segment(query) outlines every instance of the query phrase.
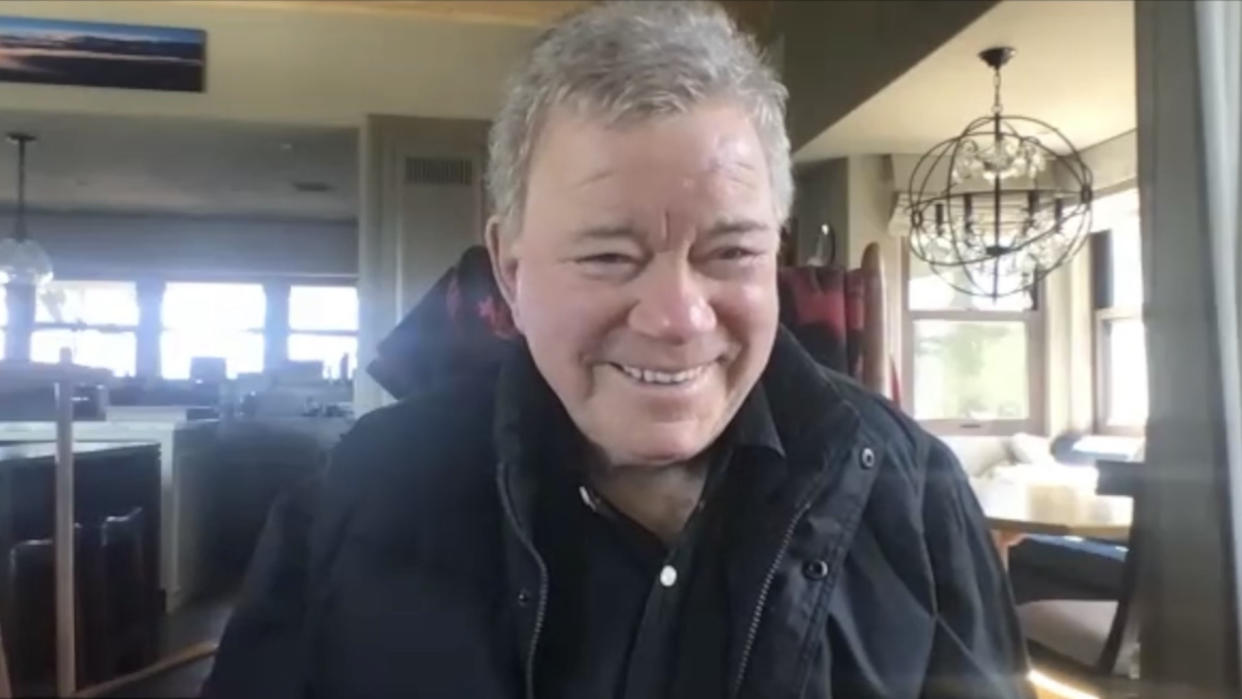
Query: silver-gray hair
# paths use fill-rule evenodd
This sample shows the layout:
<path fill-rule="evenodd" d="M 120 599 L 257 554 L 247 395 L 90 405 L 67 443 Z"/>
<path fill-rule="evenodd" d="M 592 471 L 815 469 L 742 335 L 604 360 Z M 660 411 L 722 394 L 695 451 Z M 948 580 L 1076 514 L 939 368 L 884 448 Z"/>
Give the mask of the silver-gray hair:
<path fill-rule="evenodd" d="M 583 107 L 617 125 L 660 115 L 680 113 L 705 100 L 733 100 L 747 111 L 764 150 L 778 222 L 786 221 L 794 197 L 789 141 L 784 122 L 787 91 L 750 36 L 742 32 L 720 6 L 711 2 L 609 2 L 589 7 L 557 23 L 538 39 L 524 63 L 509 80 L 503 104 L 490 130 L 487 185 L 494 210 L 506 228 L 516 228 L 524 202 L 531 155 L 549 109 L 559 104 Z"/>

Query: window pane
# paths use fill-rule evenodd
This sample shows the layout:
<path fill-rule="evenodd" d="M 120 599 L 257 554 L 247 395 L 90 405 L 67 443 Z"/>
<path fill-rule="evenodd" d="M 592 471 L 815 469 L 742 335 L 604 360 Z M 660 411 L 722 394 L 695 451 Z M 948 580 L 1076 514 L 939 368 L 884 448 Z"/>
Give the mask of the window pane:
<path fill-rule="evenodd" d="M 177 329 L 190 329 L 203 332 L 249 329 L 260 329 L 264 326 L 266 309 L 266 297 L 262 286 L 257 284 L 193 283 L 169 283 L 165 290 L 162 307 L 163 327 Z"/>
<path fill-rule="evenodd" d="M 310 286 L 293 286 L 290 290 L 289 315 L 290 327 L 295 330 L 331 330 L 356 331 L 358 327 L 358 296 L 356 287 Z"/>
<path fill-rule="evenodd" d="M 1032 299 L 1029 293 L 1015 294 L 998 298 L 994 301 L 986 296 L 978 296 L 967 294 L 956 289 L 943 279 L 924 262 L 912 254 L 909 254 L 910 276 L 908 288 L 909 308 L 913 310 L 961 310 L 1016 311 L 1029 310 L 1032 306 Z M 955 269 L 955 283 L 964 288 L 969 288 L 964 272 Z"/>
<path fill-rule="evenodd" d="M 95 330 L 42 329 L 34 331 L 31 338 L 31 358 L 35 362 L 59 363 L 61 347 L 71 348 L 74 363 L 81 365 L 107 369 L 117 376 L 134 376 L 136 371 L 136 334 L 132 332 L 103 332 Z"/>
<path fill-rule="evenodd" d="M 1027 342 L 1025 323 L 1018 321 L 965 321 L 919 320 L 914 322 L 914 388 L 915 418 L 920 419 L 960 419 L 977 420 L 1024 419 L 1028 417 Z"/>
<path fill-rule="evenodd" d="M 0 285 L 0 326 L 7 326 L 8 317 L 7 300 L 6 290 L 3 285 Z M 1 353 L 4 350 L 0 350 Z"/>
<path fill-rule="evenodd" d="M 1106 363 L 1108 393 L 1106 422 L 1112 426 L 1143 426 L 1146 422 L 1148 411 L 1147 370 L 1143 321 L 1135 318 L 1125 318 L 1105 322 L 1108 355 Z"/>
<path fill-rule="evenodd" d="M 322 361 L 324 365 L 325 375 L 329 379 L 349 378 L 340 376 L 339 365 L 342 355 L 349 355 L 349 370 L 351 374 L 356 366 L 358 338 L 350 336 L 336 336 L 301 334 L 290 334 L 288 342 L 288 356 L 291 361 Z"/>
<path fill-rule="evenodd" d="M 1112 303 L 1113 307 L 1130 308 L 1142 307 L 1143 293 L 1141 248 L 1138 217 L 1134 217 L 1111 229 L 1110 237 L 1112 290 Z"/>
<path fill-rule="evenodd" d="M 36 313 L 36 322 L 81 323 L 91 325 L 121 325 L 134 326 L 138 324 L 139 310 L 136 285 L 131 282 L 86 281 L 53 281 L 40 293 Z"/>
<path fill-rule="evenodd" d="M 196 329 L 164 331 L 161 337 L 161 373 L 165 378 L 178 379 L 189 379 L 191 359 L 195 357 L 223 357 L 227 363 L 227 375 L 233 379 L 240 373 L 254 373 L 263 371 L 264 355 L 264 338 L 261 332 L 237 331 L 222 332 L 209 330 Z"/>

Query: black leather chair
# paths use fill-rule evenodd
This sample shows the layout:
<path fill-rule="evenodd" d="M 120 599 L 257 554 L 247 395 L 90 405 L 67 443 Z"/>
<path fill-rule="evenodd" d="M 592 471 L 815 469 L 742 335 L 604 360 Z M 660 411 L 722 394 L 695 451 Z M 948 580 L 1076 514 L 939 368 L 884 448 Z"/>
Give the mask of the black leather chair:
<path fill-rule="evenodd" d="M 122 515 L 105 517 L 101 523 L 75 525 L 76 669 L 79 687 L 86 687 L 138 669 L 156 660 L 159 612 L 158 581 L 149 579 L 144 546 L 144 509 L 136 508 Z M 18 696 L 47 695 L 54 691 L 56 658 L 54 546 L 51 538 L 20 541 L 9 552 L 8 602 L 10 619 L 5 629 L 5 642 L 10 658 L 11 681 Z"/>
<path fill-rule="evenodd" d="M 10 660 L 11 682 L 17 696 L 44 693 L 54 687 L 56 655 L 54 545 L 51 539 L 18 541 L 9 551 L 8 597 L 10 606 L 10 624 L 5 630 L 5 642 Z M 97 554 L 98 528 L 75 525 L 76 671 L 80 687 L 101 679 L 97 648 L 104 639 L 100 622 L 101 600 L 99 593 L 102 587 Z"/>
<path fill-rule="evenodd" d="M 110 677 L 135 671 L 155 660 L 158 625 L 157 595 L 155 589 L 157 581 L 147 580 L 145 560 L 148 554 L 144 549 L 145 514 L 142 508 L 136 508 L 122 515 L 106 517 L 100 525 L 100 562 L 105 591 L 102 622 L 108 640 L 102 650 L 104 672 Z"/>

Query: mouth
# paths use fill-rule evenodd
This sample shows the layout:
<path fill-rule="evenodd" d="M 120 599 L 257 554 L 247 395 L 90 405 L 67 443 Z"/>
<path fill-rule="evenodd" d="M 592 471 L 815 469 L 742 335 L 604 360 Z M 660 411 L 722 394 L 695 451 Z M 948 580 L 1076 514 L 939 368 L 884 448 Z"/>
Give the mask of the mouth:
<path fill-rule="evenodd" d="M 644 385 L 661 386 L 676 386 L 685 385 L 693 382 L 705 374 L 715 362 L 709 362 L 693 367 L 671 371 L 646 368 L 611 362 L 608 364 L 634 381 Z"/>

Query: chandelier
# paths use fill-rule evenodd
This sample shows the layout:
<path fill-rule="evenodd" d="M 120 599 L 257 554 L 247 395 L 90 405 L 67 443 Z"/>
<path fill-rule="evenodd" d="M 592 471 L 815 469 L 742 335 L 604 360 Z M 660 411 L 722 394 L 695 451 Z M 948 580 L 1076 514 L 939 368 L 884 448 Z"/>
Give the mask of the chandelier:
<path fill-rule="evenodd" d="M 1002 113 L 1000 70 L 1015 53 L 1011 47 L 987 48 L 978 55 L 994 72 L 994 99 L 991 114 L 973 119 L 958 136 L 939 143 L 920 158 L 911 174 L 908 190 L 911 252 L 952 287 L 966 294 L 996 298 L 1033 289 L 1044 277 L 1073 257 L 1083 244 L 1091 227 L 1092 174 L 1071 142 L 1055 127 L 1036 119 Z"/>
<path fill-rule="evenodd" d="M 28 237 L 25 194 L 26 184 L 26 153 L 28 145 L 36 139 L 30 133 L 8 133 L 8 140 L 17 146 L 17 170 L 16 207 L 12 237 L 0 240 L 0 284 L 27 287 L 39 287 L 51 280 L 53 272 L 51 262 L 42 247 Z"/>

